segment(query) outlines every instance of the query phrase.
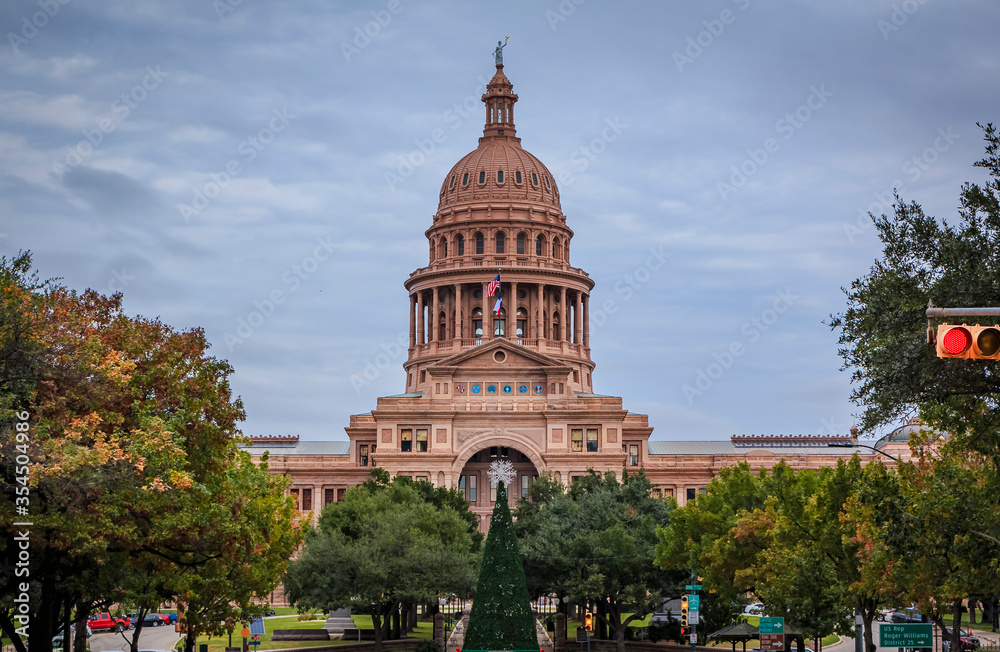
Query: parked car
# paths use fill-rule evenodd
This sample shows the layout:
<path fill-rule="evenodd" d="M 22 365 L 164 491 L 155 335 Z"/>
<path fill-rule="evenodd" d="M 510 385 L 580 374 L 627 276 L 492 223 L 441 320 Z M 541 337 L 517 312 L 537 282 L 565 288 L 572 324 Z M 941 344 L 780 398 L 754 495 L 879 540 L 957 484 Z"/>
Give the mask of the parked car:
<path fill-rule="evenodd" d="M 169 624 L 173 624 L 177 621 L 178 617 L 176 612 L 166 612 L 161 614 L 167 617 Z"/>
<path fill-rule="evenodd" d="M 755 615 L 759 616 L 764 614 L 764 604 L 759 602 L 748 605 L 744 610 L 744 613 L 748 615 Z"/>
<path fill-rule="evenodd" d="M 95 631 L 122 631 L 131 627 L 131 623 L 129 617 L 117 616 L 112 616 L 109 612 L 93 613 L 88 620 L 88 626 Z"/>
<path fill-rule="evenodd" d="M 894 623 L 918 623 L 922 622 L 923 616 L 916 609 L 910 608 L 906 608 L 906 609 L 894 611 L 890 614 L 890 620 Z"/>
<path fill-rule="evenodd" d="M 981 640 L 968 630 L 959 628 L 959 633 L 962 652 L 970 652 L 977 649 L 981 646 Z M 945 643 L 950 643 L 950 638 L 952 634 L 951 628 L 944 628 L 942 637 Z"/>
<path fill-rule="evenodd" d="M 265 617 L 270 616 L 275 616 L 277 612 L 273 609 L 269 608 L 265 610 L 264 615 Z"/>
<path fill-rule="evenodd" d="M 143 622 L 144 626 L 159 626 L 169 624 L 169 620 L 165 620 L 162 614 L 154 613 L 148 613 L 143 617 Z"/>

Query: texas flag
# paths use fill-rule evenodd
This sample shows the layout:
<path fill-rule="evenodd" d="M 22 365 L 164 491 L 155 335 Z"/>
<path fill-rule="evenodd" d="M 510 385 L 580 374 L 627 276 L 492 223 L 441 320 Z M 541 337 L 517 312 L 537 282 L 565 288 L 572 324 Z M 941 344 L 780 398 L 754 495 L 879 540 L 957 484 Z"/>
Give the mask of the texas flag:
<path fill-rule="evenodd" d="M 500 310 L 501 312 L 502 302 L 502 296 L 498 291 L 498 298 L 494 307 L 494 311 L 499 317 Z"/>

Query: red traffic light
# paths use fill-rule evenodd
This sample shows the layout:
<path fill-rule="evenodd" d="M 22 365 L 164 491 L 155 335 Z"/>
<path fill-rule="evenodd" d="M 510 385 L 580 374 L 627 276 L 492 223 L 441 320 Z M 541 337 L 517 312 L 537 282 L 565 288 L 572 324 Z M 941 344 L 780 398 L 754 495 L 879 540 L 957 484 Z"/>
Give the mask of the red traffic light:
<path fill-rule="evenodd" d="M 943 324 L 938 327 L 937 340 L 937 355 L 941 358 L 981 359 L 1000 359 L 1000 326 L 956 325 Z"/>

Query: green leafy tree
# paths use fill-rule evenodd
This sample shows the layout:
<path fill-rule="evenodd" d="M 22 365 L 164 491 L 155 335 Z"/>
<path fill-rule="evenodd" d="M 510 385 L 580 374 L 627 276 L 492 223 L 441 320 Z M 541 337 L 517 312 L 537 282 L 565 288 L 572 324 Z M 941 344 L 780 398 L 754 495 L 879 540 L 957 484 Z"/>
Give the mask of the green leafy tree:
<path fill-rule="evenodd" d="M 481 535 L 470 528 L 467 503 L 445 495 L 456 490 L 433 491 L 403 475 L 389 481 L 385 470 L 376 469 L 371 480 L 347 491 L 344 500 L 326 506 L 320 516 L 318 527 L 308 532 L 302 552 L 289 568 L 284 580 L 285 592 L 291 602 L 302 608 L 318 608 L 326 610 L 349 607 L 370 611 L 375 629 L 375 648 L 381 651 L 386 619 L 405 602 L 429 602 L 449 593 L 467 594 L 471 590 Z"/>
<path fill-rule="evenodd" d="M 536 580 L 544 578 L 543 590 L 555 592 L 577 602 L 590 602 L 595 604 L 597 617 L 609 627 L 620 651 L 624 649 L 626 631 L 631 623 L 648 615 L 666 598 L 678 596 L 688 575 L 673 568 L 666 570 L 653 565 L 658 528 L 669 523 L 673 502 L 651 497 L 652 486 L 643 473 L 624 475 L 620 482 L 614 472 L 598 475 L 592 471 L 589 475 L 578 478 L 566 492 L 544 483 L 540 487 L 547 495 L 533 494 L 540 499 L 536 502 L 522 502 L 518 509 L 517 525 L 526 572 Z"/>
<path fill-rule="evenodd" d="M 897 194 L 894 215 L 872 216 L 884 247 L 882 257 L 875 262 L 867 276 L 856 279 L 847 291 L 847 311 L 831 318 L 831 327 L 840 331 L 841 355 L 855 385 L 852 398 L 862 409 L 861 430 L 871 432 L 883 426 L 896 424 L 917 412 L 926 424 L 961 438 L 965 445 L 992 458 L 995 465 L 1000 463 L 1000 378 L 995 361 L 937 359 L 935 347 L 927 344 L 925 312 L 929 302 L 945 307 L 977 307 L 1000 306 L 1000 175 L 1000 138 L 992 123 L 983 127 L 987 156 L 974 164 L 988 173 L 984 184 L 966 183 L 960 188 L 958 218 L 952 223 L 926 215 L 916 202 L 905 203 Z"/>

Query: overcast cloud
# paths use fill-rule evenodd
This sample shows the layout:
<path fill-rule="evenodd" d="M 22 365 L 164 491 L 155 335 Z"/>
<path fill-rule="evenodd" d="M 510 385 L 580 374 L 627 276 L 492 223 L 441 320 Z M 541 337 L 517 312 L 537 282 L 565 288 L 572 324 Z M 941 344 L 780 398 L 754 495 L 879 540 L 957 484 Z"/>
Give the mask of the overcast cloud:
<path fill-rule="evenodd" d="M 575 232 L 571 257 L 595 279 L 591 335 L 595 392 L 622 396 L 626 409 L 649 414 L 654 439 L 725 439 L 734 434 L 846 433 L 853 422 L 849 374 L 840 370 L 836 335 L 823 323 L 845 307 L 842 287 L 865 274 L 882 249 L 866 212 L 889 212 L 893 187 L 940 218 L 954 217 L 961 183 L 983 180 L 980 122 L 1000 121 L 1000 5 L 994 2 L 924 0 L 635 2 L 528 0 L 509 2 L 190 0 L 153 1 L 7 0 L 0 10 L 0 254 L 31 250 L 42 277 L 62 277 L 71 288 L 123 292 L 127 312 L 161 319 L 179 329 L 203 326 L 216 354 L 235 366 L 232 386 L 247 404 L 246 434 L 297 434 L 306 439 L 344 439 L 349 415 L 373 410 L 377 396 L 403 392 L 408 302 L 402 282 L 428 259 L 426 237 L 445 173 L 478 142 L 485 114 L 479 99 L 492 73 L 495 42 L 509 35 L 504 68 L 520 98 L 514 115 L 523 146 L 544 161 L 560 182 L 562 208 Z"/>

